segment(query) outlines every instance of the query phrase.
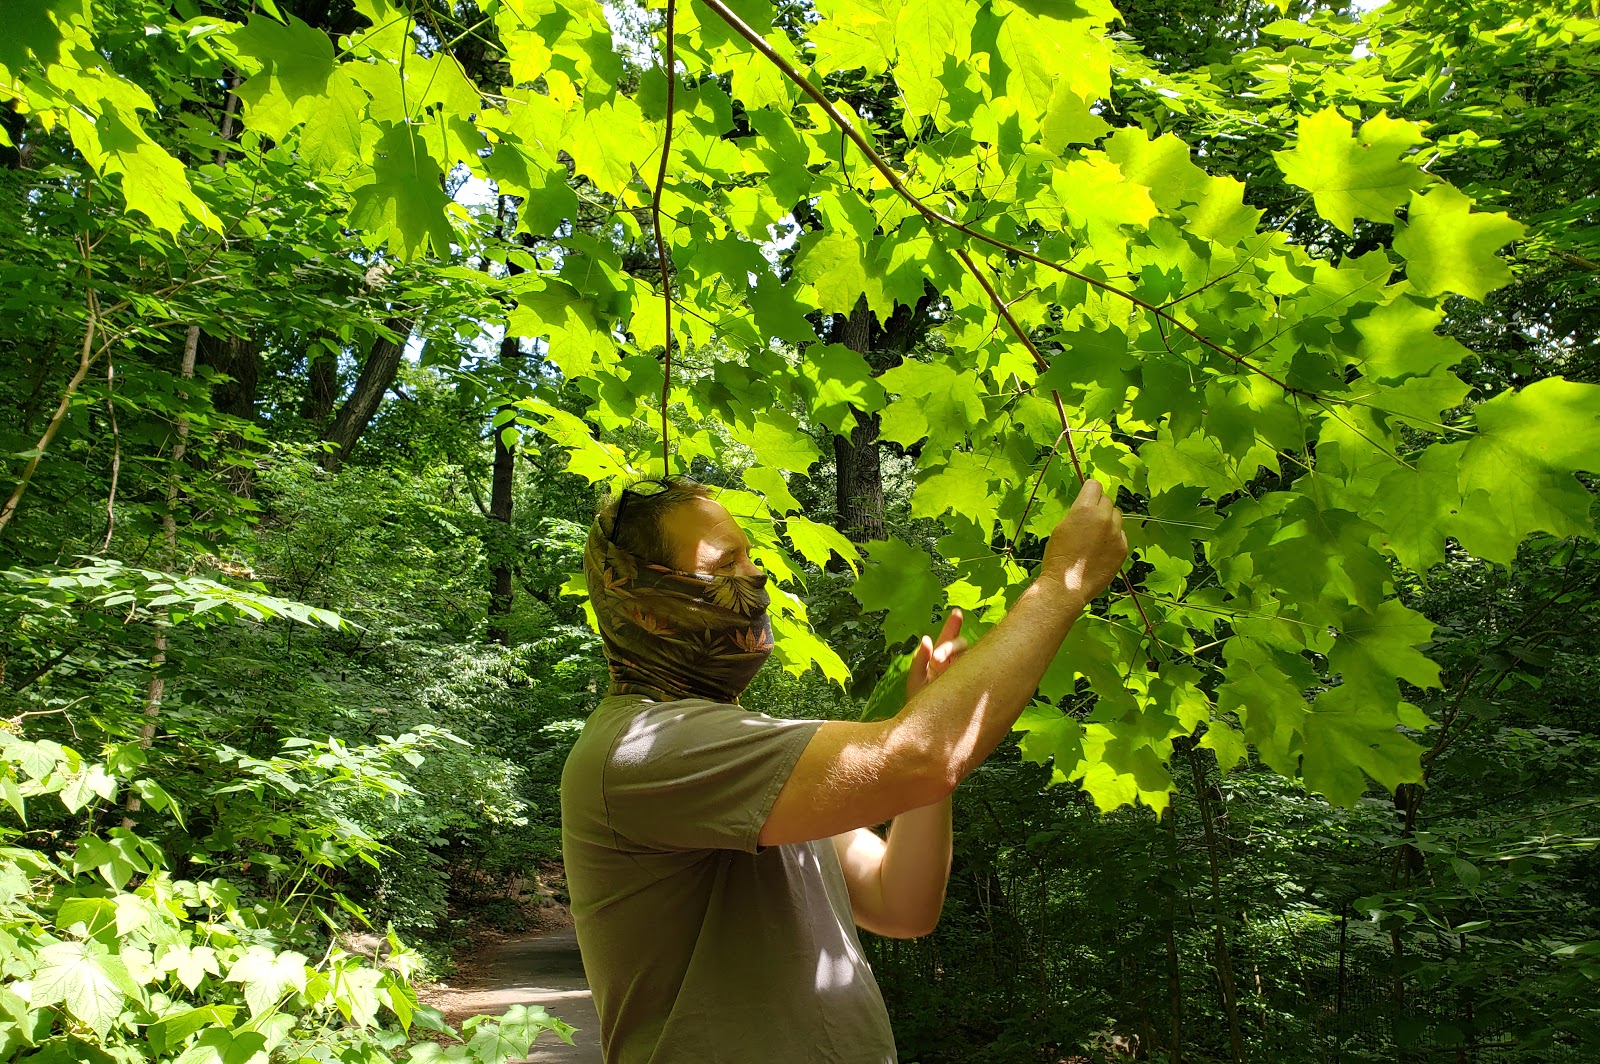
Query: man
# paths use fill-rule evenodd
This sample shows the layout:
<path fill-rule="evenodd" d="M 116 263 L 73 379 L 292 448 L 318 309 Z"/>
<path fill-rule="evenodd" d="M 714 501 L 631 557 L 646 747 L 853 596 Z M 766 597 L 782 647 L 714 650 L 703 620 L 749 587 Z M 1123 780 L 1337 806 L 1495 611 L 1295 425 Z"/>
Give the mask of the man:
<path fill-rule="evenodd" d="M 883 1000 L 860 948 L 856 925 L 883 935 L 913 937 L 933 929 L 942 905 L 951 855 L 950 793 L 1007 735 L 1077 616 L 1109 583 L 1128 553 L 1120 514 L 1091 479 L 1051 535 L 1038 575 L 997 625 L 967 653 L 953 610 L 937 643 L 925 638 L 915 655 L 905 708 L 889 721 L 779 720 L 740 708 L 737 698 L 772 650 L 765 574 L 751 561 L 743 530 L 702 484 L 673 478 L 635 484 L 602 507 L 586 542 L 584 570 L 610 667 L 611 685 L 568 757 L 561 783 L 563 850 L 577 936 L 599 1015 L 607 1064 L 894 1064 L 895 1048 Z M 886 840 L 870 829 L 892 819 Z"/>

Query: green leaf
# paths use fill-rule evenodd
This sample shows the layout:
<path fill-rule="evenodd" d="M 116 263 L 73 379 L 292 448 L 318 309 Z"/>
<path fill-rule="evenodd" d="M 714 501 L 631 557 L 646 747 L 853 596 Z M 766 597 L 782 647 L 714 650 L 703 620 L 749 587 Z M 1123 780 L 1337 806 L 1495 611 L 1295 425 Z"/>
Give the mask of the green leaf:
<path fill-rule="evenodd" d="M 1355 217 L 1389 222 L 1395 210 L 1407 203 L 1411 191 L 1429 180 L 1406 155 L 1411 149 L 1426 142 L 1419 126 L 1409 121 L 1389 118 L 1381 113 L 1363 124 L 1359 136 L 1353 135 L 1351 122 L 1331 108 L 1300 119 L 1297 140 L 1292 148 L 1273 152 L 1287 181 L 1312 193 L 1319 213 L 1343 232 L 1352 234 Z"/>
<path fill-rule="evenodd" d="M 208 946 L 192 946 L 181 943 L 165 947 L 157 957 L 156 964 L 161 970 L 174 973 L 181 984 L 190 992 L 194 992 L 206 974 L 216 976 L 221 974 L 215 949 Z"/>
<path fill-rule="evenodd" d="M 1079 722 L 1048 703 L 1036 701 L 1028 706 L 1018 718 L 1013 730 L 1024 733 L 1018 747 L 1024 760 L 1039 764 L 1054 761 L 1053 783 L 1066 782 L 1066 773 L 1082 759 L 1083 728 Z"/>
<path fill-rule="evenodd" d="M 120 959 L 107 954 L 104 948 L 93 942 L 68 941 L 46 946 L 38 952 L 38 966 L 32 985 L 32 1003 L 35 1007 L 62 1001 L 73 1015 L 104 1039 L 122 1011 L 124 1002 L 130 998 L 137 1000 L 142 996 Z"/>
<path fill-rule="evenodd" d="M 820 74 L 861 68 L 868 75 L 882 74 L 895 55 L 897 23 L 905 0 L 818 0 L 816 7 L 822 19 L 809 28 L 808 35 L 816 46 L 817 55 L 813 68 Z"/>
<path fill-rule="evenodd" d="M 353 201 L 348 221 L 374 243 L 385 239 L 402 258 L 412 258 L 425 253 L 431 245 L 436 254 L 447 255 L 454 235 L 444 211 L 450 202 L 440 185 L 444 174 L 421 138 L 420 131 L 410 125 L 379 123 L 383 131 L 374 149 L 371 175 L 352 186 Z"/>
<path fill-rule="evenodd" d="M 990 459 L 970 451 L 954 451 L 949 454 L 947 462 L 937 470 L 920 478 L 911 498 L 911 512 L 914 517 L 938 518 L 947 512 L 973 523 L 984 538 L 990 536 L 998 516 L 1000 499 L 989 490 L 993 474 Z"/>
<path fill-rule="evenodd" d="M 1439 666 L 1415 648 L 1430 641 L 1434 625 L 1422 615 L 1406 607 L 1397 599 L 1387 599 L 1374 611 L 1359 609 L 1351 610 L 1338 625 L 1338 635 L 1329 656 L 1329 669 L 1343 676 L 1344 684 L 1353 694 L 1379 701 L 1393 699 L 1396 677 L 1423 688 L 1441 686 Z"/>
<path fill-rule="evenodd" d="M 1159 212 L 1147 189 L 1125 177 L 1117 165 L 1098 152 L 1086 159 L 1070 161 L 1054 171 L 1053 184 L 1057 196 L 1065 207 L 1074 224 L 1086 228 L 1092 243 L 1112 239 L 1116 230 L 1123 225 L 1143 227 Z"/>
<path fill-rule="evenodd" d="M 908 359 L 880 375 L 879 382 L 888 392 L 898 394 L 902 398 L 889 404 L 882 416 L 880 435 L 903 446 L 910 446 L 927 436 L 929 447 L 937 451 L 953 445 L 962 439 L 967 430 L 982 424 L 986 415 L 981 401 L 969 382 L 943 361 L 928 363 Z"/>
<path fill-rule="evenodd" d="M 853 593 L 865 611 L 888 610 L 882 626 L 885 642 L 891 645 L 923 631 L 942 597 L 942 589 L 932 570 L 932 563 L 927 553 L 896 538 L 865 543 L 864 549 L 870 560 L 853 586 Z"/>
<path fill-rule="evenodd" d="M 769 508 L 777 515 L 795 512 L 802 509 L 800 502 L 793 496 L 785 479 L 783 471 L 769 466 L 754 466 L 742 471 L 741 478 L 745 484 L 765 498 Z"/>
<path fill-rule="evenodd" d="M 1402 783 L 1421 783 L 1420 747 L 1397 731 L 1394 711 L 1384 711 L 1395 699 L 1375 700 L 1369 693 L 1345 684 L 1319 694 L 1305 724 L 1303 771 L 1305 787 L 1326 796 L 1334 805 L 1355 806 L 1366 789 L 1363 771 L 1390 793 Z"/>
<path fill-rule="evenodd" d="M 802 237 L 794 262 L 794 276 L 800 281 L 812 284 L 815 288 L 818 308 L 826 312 L 849 313 L 867 288 L 867 250 L 852 233 L 830 229 Z"/>
<path fill-rule="evenodd" d="M 775 643 L 774 655 L 785 670 L 796 676 L 802 675 L 814 665 L 820 669 L 826 678 L 833 680 L 843 688 L 849 679 L 850 673 L 845 663 L 833 649 L 816 635 L 802 617 L 789 615 L 780 608 L 771 614 Z M 780 592 L 774 595 L 775 601 L 780 601 L 784 593 Z M 794 603 L 799 606 L 799 600 L 795 598 Z"/>
<path fill-rule="evenodd" d="M 1309 708 L 1300 688 L 1272 659 L 1250 640 L 1236 637 L 1229 640 L 1225 683 L 1218 689 L 1217 702 L 1220 711 L 1234 713 L 1243 724 L 1245 737 L 1257 750 L 1263 762 L 1291 780 L 1299 774 L 1298 755 L 1301 735 Z"/>
<path fill-rule="evenodd" d="M 1508 265 L 1495 254 L 1500 247 L 1523 236 L 1525 228 L 1504 213 L 1470 213 L 1473 200 L 1449 185 L 1439 185 L 1425 194 L 1412 196 L 1406 225 L 1397 231 L 1393 243 L 1394 250 L 1406 259 L 1408 279 L 1418 292 L 1429 297 L 1453 292 L 1482 302 L 1489 291 L 1510 282 L 1512 276 Z"/>
<path fill-rule="evenodd" d="M 327 34 L 289 14 L 286 25 L 261 14 L 253 14 L 242 28 L 233 31 L 230 38 L 240 54 L 260 64 L 260 72 L 246 79 L 237 89 L 249 127 L 281 141 L 294 126 L 320 113 L 335 69 L 333 45 Z"/>
<path fill-rule="evenodd" d="M 1056 83 L 1040 127 L 1042 142 L 1049 151 L 1057 153 L 1074 144 L 1092 144 L 1111 130 L 1111 126 L 1091 111 L 1088 102 L 1068 86 L 1065 80 Z"/>
<path fill-rule="evenodd" d="M 651 173 L 650 181 L 654 180 L 653 160 L 659 149 L 659 143 L 652 135 L 637 104 L 626 96 L 617 96 L 613 100 L 589 109 L 567 131 L 568 142 L 562 146 L 571 154 L 578 172 L 590 178 L 600 190 L 614 195 L 619 194 L 634 180 L 635 170 Z"/>
<path fill-rule="evenodd" d="M 189 1036 L 206 1027 L 230 1027 L 238 1009 L 235 1005 L 208 1005 L 170 1014 L 146 1027 L 146 1038 L 153 1053 L 160 1054 L 179 1048 Z"/>
<path fill-rule="evenodd" d="M 751 425 L 730 423 L 726 426 L 731 436 L 754 451 L 760 464 L 788 471 L 805 473 L 820 459 L 821 453 L 814 439 L 806 433 L 796 418 L 785 410 L 774 407 L 761 412 Z"/>
<path fill-rule="evenodd" d="M 859 719 L 864 723 L 888 719 L 897 715 L 906 703 L 906 683 L 913 657 L 912 653 L 892 656 L 884 675 L 873 688 L 865 702 Z"/>
<path fill-rule="evenodd" d="M 881 383 L 873 378 L 871 368 L 862 355 L 841 344 L 812 344 L 807 351 L 803 372 L 815 385 L 816 397 L 811 404 L 811 416 L 835 434 L 846 434 L 857 422 L 856 413 L 869 414 L 882 409 L 886 402 L 886 393 Z"/>
<path fill-rule="evenodd" d="M 1450 445 L 1458 454 L 1463 516 L 1448 527 L 1469 551 L 1483 558 L 1509 565 L 1521 540 L 1534 531 L 1545 531 L 1557 536 L 1589 535 L 1592 495 L 1573 475 L 1576 471 L 1600 472 L 1600 386 L 1550 377 L 1519 390 L 1502 392 L 1476 409 L 1478 433 L 1464 444 Z"/>
<path fill-rule="evenodd" d="M 1196 200 L 1207 185 L 1209 178 L 1192 160 L 1189 146 L 1176 136 L 1168 134 L 1150 140 L 1140 128 L 1121 129 L 1105 143 L 1105 153 L 1116 164 L 1126 180 L 1150 190 L 1150 197 L 1156 203 L 1166 207 Z"/>
<path fill-rule="evenodd" d="M 948 61 L 959 67 L 970 55 L 978 8 L 971 0 L 922 0 L 903 4 L 898 14 L 895 36 L 897 58 L 894 75 L 903 95 L 907 110 L 912 116 L 937 115 L 948 90 L 940 79 Z"/>
<path fill-rule="evenodd" d="M 1197 742 L 1198 746 L 1212 750 L 1217 759 L 1220 771 L 1226 773 L 1246 758 L 1248 751 L 1244 738 L 1235 728 L 1223 721 L 1213 719 L 1209 723 L 1206 731 Z"/>
<path fill-rule="evenodd" d="M 515 336 L 530 339 L 543 338 L 547 340 L 545 355 L 569 377 L 588 377 L 597 354 L 603 357 L 614 357 L 614 344 L 608 332 L 599 322 L 595 305 L 570 285 L 552 278 L 537 277 L 518 285 L 515 290 L 516 305 L 508 317 L 508 329 Z"/>
<path fill-rule="evenodd" d="M 1424 376 L 1462 363 L 1471 353 L 1452 337 L 1439 335 L 1435 330 L 1444 318 L 1443 310 L 1402 294 L 1389 303 L 1377 307 L 1355 321 L 1355 327 L 1362 337 L 1357 350 L 1362 375 L 1374 380 L 1396 380 L 1414 376 Z"/>
<path fill-rule="evenodd" d="M 855 544 L 834 528 L 798 515 L 791 515 L 785 521 L 785 533 L 801 556 L 821 568 L 825 568 L 831 556 L 837 554 L 850 568 L 853 573 L 858 573 L 859 552 Z"/>
<path fill-rule="evenodd" d="M 69 812 L 76 812 L 96 797 L 109 802 L 114 800 L 117 789 L 116 780 L 108 774 L 101 763 L 83 762 L 77 770 L 63 777 L 59 797 Z"/>
<path fill-rule="evenodd" d="M 214 231 L 221 232 L 221 223 L 209 206 L 192 191 L 184 165 L 154 142 L 140 125 L 132 109 L 124 109 L 105 97 L 98 101 L 104 109 L 93 119 L 77 107 L 66 112 L 66 124 L 75 145 L 91 166 L 104 175 L 121 174 L 122 191 L 129 210 L 145 214 L 157 228 L 175 233 L 181 230 L 190 216 Z M 113 93 L 118 79 L 102 71 L 88 71 L 82 80 L 99 92 Z"/>
<path fill-rule="evenodd" d="M 362 162 L 362 141 L 367 96 L 346 70 L 336 68 L 328 81 L 325 94 L 316 104 L 311 116 L 316 120 L 307 123 L 301 131 L 299 145 L 301 159 L 313 169 L 332 174 L 344 174 Z"/>
<path fill-rule="evenodd" d="M 1110 94 L 1110 48 L 1092 19 L 1083 17 L 1083 9 L 1074 4 L 998 3 L 992 9 L 1003 18 L 996 32 L 999 57 L 1007 72 L 1004 93 L 1022 115 L 1039 116 L 1048 113 L 1058 84 L 1083 99 L 1098 99 Z"/>
<path fill-rule="evenodd" d="M 253 1018 L 276 1006 L 288 990 L 300 991 L 306 988 L 306 957 L 290 950 L 279 954 L 264 946 L 253 945 L 230 967 L 223 981 L 242 984 L 244 996 Z"/>

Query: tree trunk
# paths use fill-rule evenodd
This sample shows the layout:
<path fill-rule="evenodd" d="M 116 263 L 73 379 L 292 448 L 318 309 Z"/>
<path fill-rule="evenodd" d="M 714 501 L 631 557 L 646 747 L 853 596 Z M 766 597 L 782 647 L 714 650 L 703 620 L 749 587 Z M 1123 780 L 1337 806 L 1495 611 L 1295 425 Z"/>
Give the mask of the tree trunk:
<path fill-rule="evenodd" d="M 87 317 L 84 336 L 77 368 L 68 382 L 55 412 L 35 446 L 32 455 L 11 494 L 0 511 L 0 535 L 4 532 L 17 513 L 21 500 L 31 481 L 45 452 L 57 434 L 69 411 L 72 401 L 98 354 L 106 349 L 107 343 L 103 341 L 99 352 L 94 347 L 99 319 L 99 305 L 95 290 L 91 288 L 87 294 Z"/>
<path fill-rule="evenodd" d="M 319 426 L 324 425 L 332 413 L 338 396 L 337 356 L 318 341 L 313 341 L 313 348 L 307 354 L 308 374 L 308 390 L 300 412 L 304 419 Z"/>
<path fill-rule="evenodd" d="M 402 359 L 406 340 L 409 336 L 410 322 L 402 319 L 391 319 L 383 325 L 398 338 L 390 340 L 382 336 L 375 338 L 352 392 L 341 407 L 333 423 L 322 438 L 335 446 L 323 456 L 323 465 L 331 472 L 336 472 L 348 457 L 373 418 L 384 395 L 392 385 Z"/>
<path fill-rule="evenodd" d="M 503 439 L 510 422 L 501 423 L 501 418 L 515 408 L 503 405 L 497 408 L 496 425 L 492 431 L 494 451 L 489 520 L 500 523 L 500 529 L 491 528 L 490 551 L 491 585 L 488 613 L 488 641 L 506 646 L 510 646 L 509 618 L 513 601 L 513 563 L 510 540 L 510 528 L 513 511 L 514 453 Z M 503 375 L 509 377 L 522 357 L 517 337 L 508 334 L 500 343 L 499 358 Z"/>
<path fill-rule="evenodd" d="M 855 542 L 863 542 L 886 538 L 878 415 L 854 410 L 856 422 L 848 438 L 838 434 L 833 439 L 836 463 L 836 505 L 842 532 Z M 863 295 L 844 324 L 842 343 L 871 360 L 872 314 Z"/>
<path fill-rule="evenodd" d="M 202 332 L 199 337 L 199 361 L 232 379 L 212 387 L 212 404 L 217 411 L 245 420 L 254 420 L 259 378 L 259 346 L 253 339 L 234 337 L 218 338 Z"/>
<path fill-rule="evenodd" d="M 139 745 L 142 751 L 152 748 L 165 693 L 165 677 L 160 673 L 167 660 L 168 643 L 165 628 L 166 614 L 164 609 L 157 612 L 154 640 L 154 651 L 151 658 L 151 672 L 148 683 Z M 122 823 L 123 829 L 131 829 L 134 825 L 133 815 L 141 811 L 142 803 L 139 794 L 130 786 L 126 797 L 124 817 Z"/>
<path fill-rule="evenodd" d="M 1177 890 L 1182 878 L 1176 826 L 1177 814 L 1175 801 L 1170 803 L 1164 818 L 1167 830 L 1167 863 L 1172 882 L 1166 895 L 1163 910 L 1164 935 L 1167 958 L 1169 1007 L 1171 1034 L 1169 1050 L 1170 1064 L 1183 1064 L 1183 994 L 1180 965 L 1175 935 Z"/>
<path fill-rule="evenodd" d="M 176 507 L 179 493 L 178 479 L 186 453 L 189 425 L 187 417 L 179 416 L 176 426 L 177 438 L 173 446 L 171 457 L 172 472 L 168 479 L 166 494 L 167 508 L 162 520 L 165 539 L 170 549 L 175 549 L 177 545 Z M 201 330 L 197 324 L 186 329 L 185 341 L 180 369 L 180 380 L 187 382 L 194 376 Z M 180 392 L 186 400 L 189 394 L 185 388 Z"/>
<path fill-rule="evenodd" d="M 1237 1064 L 1245 1060 L 1242 1032 L 1239 1021 L 1235 983 L 1225 923 L 1225 912 L 1220 885 L 1220 864 L 1211 808 L 1207 792 L 1208 784 L 1203 773 L 1197 749 L 1191 746 L 1188 753 L 1207 849 L 1213 907 L 1215 960 L 1220 990 L 1228 1022 L 1231 1056 Z"/>

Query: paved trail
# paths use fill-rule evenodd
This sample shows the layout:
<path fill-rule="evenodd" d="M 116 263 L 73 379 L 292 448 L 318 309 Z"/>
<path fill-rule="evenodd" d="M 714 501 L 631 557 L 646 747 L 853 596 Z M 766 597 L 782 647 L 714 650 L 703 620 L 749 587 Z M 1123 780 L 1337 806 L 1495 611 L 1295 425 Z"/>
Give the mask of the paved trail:
<path fill-rule="evenodd" d="M 526 1059 L 533 1064 L 602 1064 L 597 1015 L 584 974 L 573 928 L 568 928 L 539 936 L 511 939 L 495 944 L 473 962 L 470 978 L 463 978 L 462 985 L 436 991 L 428 999 L 454 1023 L 475 1014 L 499 1014 L 514 1004 L 541 1005 L 555 1016 L 579 1028 L 570 1047 L 550 1033 L 542 1033 Z"/>

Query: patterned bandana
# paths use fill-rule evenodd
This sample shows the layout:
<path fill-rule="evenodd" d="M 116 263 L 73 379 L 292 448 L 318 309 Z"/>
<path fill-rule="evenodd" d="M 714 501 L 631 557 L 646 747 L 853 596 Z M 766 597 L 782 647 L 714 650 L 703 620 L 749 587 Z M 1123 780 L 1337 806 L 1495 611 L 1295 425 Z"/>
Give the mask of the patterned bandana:
<path fill-rule="evenodd" d="M 689 573 L 645 562 L 610 541 L 596 520 L 589 531 L 584 558 L 587 586 L 603 640 L 611 678 L 608 694 L 644 694 L 660 702 L 695 697 L 726 703 L 737 703 L 738 697 L 772 653 L 773 641 L 768 609 L 767 576 L 735 576 Z"/>

